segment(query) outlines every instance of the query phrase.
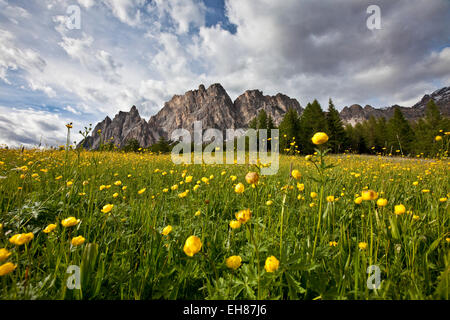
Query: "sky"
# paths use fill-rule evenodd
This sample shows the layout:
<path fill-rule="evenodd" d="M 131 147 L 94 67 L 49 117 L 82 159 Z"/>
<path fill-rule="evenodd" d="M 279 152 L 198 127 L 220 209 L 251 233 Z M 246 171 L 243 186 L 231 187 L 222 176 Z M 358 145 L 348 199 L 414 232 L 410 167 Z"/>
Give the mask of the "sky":
<path fill-rule="evenodd" d="M 271 96 L 280 92 L 298 100 L 302 106 L 317 98 L 325 110 L 331 97 L 338 109 L 351 104 L 370 105 L 379 108 L 394 105 L 411 106 L 425 94 L 450 84 L 450 0 L 385 0 L 381 1 L 347 0 L 152 0 L 0 0 L 0 144 L 12 146 L 55 146 L 64 144 L 66 137 L 65 123 L 73 122 L 72 140 L 81 141 L 81 136 L 77 132 L 90 123 L 94 125 L 108 115 L 112 118 L 119 110 L 128 111 L 134 104 L 145 119 L 158 112 L 173 95 L 220 82 L 233 100 L 247 89 L 258 89 Z M 373 11 L 366 12 L 370 5 L 378 5 L 380 28 L 369 28 L 367 21 L 376 17 Z"/>

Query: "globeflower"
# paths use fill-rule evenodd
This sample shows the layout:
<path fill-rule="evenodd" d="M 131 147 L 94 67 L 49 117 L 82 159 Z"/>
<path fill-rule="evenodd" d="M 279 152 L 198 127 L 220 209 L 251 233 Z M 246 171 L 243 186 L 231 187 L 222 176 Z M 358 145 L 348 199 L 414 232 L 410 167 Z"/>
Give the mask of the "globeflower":
<path fill-rule="evenodd" d="M 49 233 L 53 231 L 57 226 L 56 224 L 50 224 L 42 231 L 45 233 Z"/>
<path fill-rule="evenodd" d="M 15 270 L 17 266 L 10 262 L 8 262 L 0 266 L 0 276 L 3 276 L 10 273 Z"/>
<path fill-rule="evenodd" d="M 200 238 L 196 237 L 198 236 L 193 236 L 188 237 L 185 243 L 183 250 L 185 253 L 187 255 L 191 257 L 200 251 L 202 247 L 202 244 Z"/>
<path fill-rule="evenodd" d="M 113 209 L 114 205 L 112 204 L 107 204 L 104 206 L 103 207 L 101 211 L 103 213 L 108 213 Z"/>
<path fill-rule="evenodd" d="M 374 200 L 378 198 L 378 194 L 375 191 L 371 190 L 363 190 L 361 194 L 363 200 L 367 201 Z"/>
<path fill-rule="evenodd" d="M 234 255 L 236 256 L 231 256 L 226 259 L 226 266 L 231 269 L 235 270 L 239 268 L 241 265 L 242 260 L 240 256 L 238 256 Z"/>
<path fill-rule="evenodd" d="M 246 223 L 251 217 L 251 213 L 250 209 L 239 210 L 235 215 L 237 220 L 241 223 Z"/>
<path fill-rule="evenodd" d="M 389 200 L 381 198 L 377 200 L 377 203 L 378 207 L 383 207 L 387 205 L 388 201 Z"/>
<path fill-rule="evenodd" d="M 243 184 L 242 183 L 238 183 L 235 187 L 235 192 L 239 194 L 244 192 L 245 188 Z"/>
<path fill-rule="evenodd" d="M 315 192 L 311 192 L 310 195 L 310 197 L 314 199 L 315 198 L 319 195 Z"/>
<path fill-rule="evenodd" d="M 246 182 L 249 184 L 254 184 L 258 183 L 259 177 L 259 176 L 257 172 L 248 172 L 245 177 Z"/>
<path fill-rule="evenodd" d="M 358 197 L 356 198 L 355 198 L 354 202 L 357 204 L 361 204 L 363 200 L 363 197 Z"/>
<path fill-rule="evenodd" d="M 11 255 L 11 251 L 10 253 L 6 248 L 2 248 L 1 250 L 0 248 L 0 262 L 5 261 L 3 260 L 9 259 L 7 258 Z"/>
<path fill-rule="evenodd" d="M 333 202 L 335 198 L 333 197 L 335 196 L 331 195 L 326 197 L 327 202 Z"/>
<path fill-rule="evenodd" d="M 435 141 L 441 141 L 442 140 L 442 136 L 438 135 L 435 137 Z"/>
<path fill-rule="evenodd" d="M 144 188 L 140 190 L 139 189 L 138 194 L 143 194 L 146 190 L 146 188 Z"/>
<path fill-rule="evenodd" d="M 70 217 L 61 221 L 61 224 L 65 227 L 71 227 L 77 225 L 80 221 L 80 219 L 76 219 L 75 217 Z"/>
<path fill-rule="evenodd" d="M 291 174 L 294 179 L 299 180 L 301 178 L 301 174 L 297 169 L 293 169 L 295 170 L 292 170 Z"/>
<path fill-rule="evenodd" d="M 401 215 L 401 214 L 405 213 L 406 209 L 404 205 L 400 204 L 401 205 L 395 205 L 394 209 L 394 213 L 397 215 Z"/>
<path fill-rule="evenodd" d="M 360 250 L 364 250 L 367 249 L 367 245 L 368 246 L 366 242 L 360 242 L 358 245 L 358 246 Z"/>
<path fill-rule="evenodd" d="M 326 143 L 328 140 L 329 139 L 326 133 L 322 132 L 319 132 L 315 133 L 311 140 L 314 144 L 319 145 Z"/>
<path fill-rule="evenodd" d="M 85 242 L 85 238 L 81 236 L 77 236 L 79 237 L 74 237 L 71 242 L 73 246 L 77 246 L 83 244 Z"/>
<path fill-rule="evenodd" d="M 34 234 L 30 232 L 31 233 L 17 234 L 10 238 L 9 241 L 11 243 L 19 246 L 25 244 L 29 243 L 34 237 Z"/>
<path fill-rule="evenodd" d="M 237 220 L 231 220 L 229 224 L 229 226 L 233 229 L 235 229 L 240 228 L 241 224 L 241 222 Z"/>
<path fill-rule="evenodd" d="M 265 268 L 266 272 L 273 272 L 277 270 L 278 270 L 279 266 L 279 261 L 275 256 L 271 256 L 267 258 L 265 262 Z"/>
<path fill-rule="evenodd" d="M 169 225 L 165 227 L 162 231 L 162 235 L 168 236 L 167 235 L 171 232 L 172 232 L 173 229 L 171 225 Z"/>
<path fill-rule="evenodd" d="M 123 183 L 121 181 L 117 181 L 115 182 L 114 183 L 115 186 L 119 186 Z"/>
<path fill-rule="evenodd" d="M 272 200 L 268 200 L 267 202 L 266 200 L 266 205 L 269 206 L 270 206 L 274 203 L 273 202 Z"/>

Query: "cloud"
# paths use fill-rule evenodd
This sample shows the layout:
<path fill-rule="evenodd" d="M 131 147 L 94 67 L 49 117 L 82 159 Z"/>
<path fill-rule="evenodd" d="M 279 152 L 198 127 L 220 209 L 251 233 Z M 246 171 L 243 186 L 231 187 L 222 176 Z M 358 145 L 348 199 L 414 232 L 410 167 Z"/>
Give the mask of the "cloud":
<path fill-rule="evenodd" d="M 415 0 L 341 1 L 337 5 L 335 0 L 312 1 L 308 0 L 226 0 L 224 9 L 215 2 L 195 0 L 100 0 L 78 0 L 81 10 L 81 30 L 69 30 L 65 25 L 67 7 L 75 2 L 66 0 L 24 1 L 19 4 L 0 0 L 0 37 L 0 104 L 16 113 L 35 110 L 39 116 L 57 114 L 50 124 L 65 120 L 82 125 L 101 120 L 107 115 L 111 117 L 120 110 L 128 110 L 134 103 L 145 118 L 155 114 L 175 94 L 182 94 L 203 84 L 221 83 L 233 99 L 248 89 L 261 89 L 266 94 L 284 93 L 298 100 L 304 106 L 316 97 L 325 109 L 330 96 L 338 108 L 355 103 L 380 107 L 396 104 L 411 106 L 424 94 L 450 84 L 450 2 L 442 0 Z M 382 30 L 369 30 L 366 25 L 367 7 L 372 4 L 380 5 Z M 16 142 L 30 134 L 34 143 L 44 127 L 38 125 L 21 129 L 9 138 Z M 234 25 L 232 33 L 225 25 Z M 222 20 L 210 21 L 212 16 Z M 8 122 L 4 118 L 1 127 Z"/>
<path fill-rule="evenodd" d="M 66 135 L 65 125 L 67 120 L 56 114 L 48 112 L 34 110 L 30 108 L 26 109 L 19 109 L 2 106 L 0 106 L 0 145 L 5 144 L 9 146 L 16 147 L 23 145 L 27 147 L 35 147 L 41 144 L 41 146 L 57 146 L 65 143 Z"/>

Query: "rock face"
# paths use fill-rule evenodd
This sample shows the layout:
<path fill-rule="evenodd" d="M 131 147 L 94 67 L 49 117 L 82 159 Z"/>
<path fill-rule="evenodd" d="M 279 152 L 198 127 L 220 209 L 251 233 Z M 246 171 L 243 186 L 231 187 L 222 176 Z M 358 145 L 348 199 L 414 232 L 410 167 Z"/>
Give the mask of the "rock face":
<path fill-rule="evenodd" d="M 223 87 L 219 84 L 213 84 L 207 89 L 201 84 L 198 90 L 189 91 L 182 95 L 176 95 L 169 101 L 165 103 L 163 108 L 155 115 L 150 118 L 149 123 L 150 127 L 155 128 L 159 128 L 160 135 L 164 135 L 165 138 L 169 138 L 171 133 L 174 129 L 181 128 L 188 129 L 192 134 L 194 121 L 202 121 L 202 125 L 203 129 L 211 128 L 224 129 L 228 128 L 232 129 L 236 129 L 237 117 L 234 105 L 231 99 Z"/>
<path fill-rule="evenodd" d="M 153 131 L 146 121 L 140 117 L 139 113 L 136 107 L 134 105 L 129 112 L 120 111 L 112 121 L 108 116 L 101 122 L 96 125 L 92 133 L 83 143 L 84 148 L 97 149 L 100 145 L 100 143 L 106 144 L 107 143 L 112 142 L 119 147 L 123 147 L 130 139 L 136 139 L 141 145 L 146 146 L 157 140 L 158 134 L 157 132 Z M 101 133 L 97 132 L 101 129 Z"/>
<path fill-rule="evenodd" d="M 246 127 L 249 122 L 258 114 L 260 110 L 265 110 L 267 114 L 271 116 L 275 124 L 278 125 L 289 108 L 292 108 L 300 114 L 304 111 L 303 110 L 298 101 L 280 93 L 274 96 L 264 96 L 262 91 L 256 90 L 248 90 L 236 99 L 234 103 L 235 110 L 239 116 L 237 120 L 240 128 Z"/>
<path fill-rule="evenodd" d="M 165 103 L 162 109 L 147 122 L 141 118 L 135 106 L 128 112 L 119 112 L 112 120 L 108 117 L 96 125 L 92 134 L 82 144 L 85 148 L 96 149 L 100 144 L 100 136 L 97 131 L 102 130 L 101 138 L 103 143 L 112 142 L 119 147 L 124 146 L 129 139 L 136 139 L 142 146 L 146 147 L 158 141 L 161 136 L 169 140 L 171 132 L 178 128 L 184 128 L 193 133 L 193 125 L 195 121 L 201 121 L 203 130 L 215 128 L 220 130 L 246 128 L 251 120 L 258 115 L 259 111 L 263 109 L 272 117 L 275 124 L 279 124 L 283 116 L 289 108 L 294 108 L 300 115 L 303 110 L 298 101 L 280 93 L 274 96 L 264 96 L 260 90 L 248 90 L 233 102 L 223 87 L 216 83 L 206 89 L 204 85 L 200 85 L 198 90 L 187 91 L 184 95 L 174 95 L 170 101 Z"/>
<path fill-rule="evenodd" d="M 264 95 L 260 90 L 248 90 L 241 95 L 233 102 L 223 87 L 217 83 L 211 85 L 207 90 L 203 84 L 196 90 L 187 91 L 184 95 L 174 95 L 170 101 L 166 102 L 161 110 L 147 121 L 140 117 L 137 107 L 133 106 L 129 112 L 119 112 L 112 121 L 108 116 L 96 125 L 92 134 L 82 144 L 85 148 L 94 149 L 98 148 L 101 142 L 106 143 L 112 142 L 119 147 L 123 147 L 131 139 L 136 139 L 142 147 L 146 147 L 157 142 L 161 136 L 169 140 L 172 131 L 178 128 L 184 128 L 192 133 L 194 121 L 201 121 L 203 130 L 215 128 L 220 130 L 246 128 L 251 120 L 258 115 L 259 111 L 264 110 L 271 116 L 275 124 L 279 125 L 285 113 L 291 108 L 301 114 L 303 109 L 297 100 L 280 93 L 273 96 Z M 369 105 L 363 106 L 356 104 L 344 107 L 340 114 L 344 123 L 356 124 L 370 118 L 371 116 L 389 118 L 393 115 L 395 107 L 399 107 L 407 120 L 414 120 L 424 116 L 427 102 L 433 99 L 444 116 L 450 116 L 450 87 L 445 87 L 434 92 L 430 95 L 425 95 L 420 101 L 410 108 L 395 106 L 382 109 L 376 109 Z M 101 136 L 96 132 L 101 129 Z"/>
<path fill-rule="evenodd" d="M 354 125 L 359 122 L 366 120 L 373 116 L 376 118 L 381 117 L 388 119 L 393 116 L 395 107 L 399 107 L 404 116 L 407 120 L 417 120 L 425 115 L 426 105 L 432 98 L 436 104 L 440 109 L 441 114 L 444 116 L 450 116 L 450 87 L 445 87 L 435 91 L 430 95 L 426 94 L 420 101 L 410 108 L 396 105 L 386 108 L 380 109 L 376 109 L 368 105 L 367 104 L 364 108 L 357 104 L 355 104 L 349 107 L 344 107 L 340 113 L 341 118 L 344 123 L 348 123 Z"/>

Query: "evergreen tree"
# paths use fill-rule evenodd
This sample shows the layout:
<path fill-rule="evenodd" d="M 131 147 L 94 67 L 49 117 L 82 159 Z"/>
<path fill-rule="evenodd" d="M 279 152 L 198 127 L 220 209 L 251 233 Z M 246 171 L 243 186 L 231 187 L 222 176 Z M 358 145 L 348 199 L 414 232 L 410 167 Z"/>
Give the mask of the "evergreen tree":
<path fill-rule="evenodd" d="M 280 150 L 283 151 L 289 148 L 289 144 L 294 138 L 298 141 L 299 119 L 298 112 L 291 108 L 286 112 L 279 126 L 280 140 Z"/>
<path fill-rule="evenodd" d="M 311 141 L 312 136 L 317 132 L 324 132 L 328 134 L 327 123 L 325 115 L 320 105 L 317 100 L 314 100 L 313 103 L 308 103 L 301 117 L 299 122 L 300 126 L 299 132 L 300 138 L 298 141 L 301 147 L 301 151 L 308 154 L 314 152 L 315 147 Z"/>
<path fill-rule="evenodd" d="M 267 125 L 268 119 L 267 114 L 263 108 L 259 113 L 257 119 L 257 129 L 267 129 Z"/>
<path fill-rule="evenodd" d="M 338 152 L 342 151 L 344 144 L 345 144 L 346 136 L 343 124 L 339 114 L 330 97 L 329 101 L 329 105 L 328 112 L 326 116 L 328 132 L 329 136 L 329 145 L 334 153 L 338 153 Z"/>
<path fill-rule="evenodd" d="M 412 144 L 414 140 L 414 134 L 408 122 L 404 117 L 402 113 L 397 106 L 394 110 L 394 114 L 392 118 L 388 121 L 387 125 L 388 141 L 388 146 L 392 148 L 392 150 L 401 150 L 402 154 L 406 155 L 412 151 Z"/>

